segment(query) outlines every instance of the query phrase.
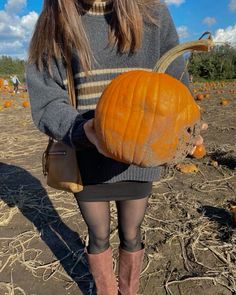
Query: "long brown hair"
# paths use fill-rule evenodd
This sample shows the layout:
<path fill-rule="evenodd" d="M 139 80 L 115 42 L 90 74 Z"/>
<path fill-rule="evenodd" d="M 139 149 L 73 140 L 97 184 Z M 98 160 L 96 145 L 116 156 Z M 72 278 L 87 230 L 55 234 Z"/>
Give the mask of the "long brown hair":
<path fill-rule="evenodd" d="M 53 57 L 62 58 L 66 66 L 70 65 L 71 59 L 71 53 L 73 48 L 77 50 L 82 68 L 87 74 L 91 67 L 91 63 L 93 55 L 82 23 L 81 16 L 84 12 L 82 3 L 82 0 L 44 0 L 43 8 L 38 20 L 30 43 L 28 61 L 30 63 L 35 63 L 41 71 L 44 66 L 50 69 L 50 62 Z M 117 45 L 118 50 L 122 53 L 127 52 L 133 53 L 139 49 L 142 42 L 143 24 L 144 18 L 153 23 L 157 23 L 151 14 L 151 10 L 160 0 L 113 0 L 112 15 L 111 23 L 109 28 L 108 45 Z"/>

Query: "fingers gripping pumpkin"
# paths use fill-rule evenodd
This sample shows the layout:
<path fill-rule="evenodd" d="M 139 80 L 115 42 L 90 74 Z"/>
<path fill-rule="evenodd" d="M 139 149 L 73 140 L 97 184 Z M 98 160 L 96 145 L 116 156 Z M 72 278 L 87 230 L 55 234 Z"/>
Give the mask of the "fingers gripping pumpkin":
<path fill-rule="evenodd" d="M 153 71 L 137 70 L 126 72 L 114 78 L 104 91 L 98 103 L 95 113 L 95 129 L 98 137 L 104 149 L 112 158 L 122 162 L 131 163 L 144 167 L 156 166 L 168 163 L 175 163 L 180 161 L 189 153 L 193 146 L 193 139 L 200 131 L 200 113 L 199 108 L 187 87 L 180 81 L 164 73 L 169 64 L 178 56 L 187 51 L 195 49 L 202 50 L 208 50 L 211 43 L 213 42 L 210 39 L 190 42 L 177 46 L 161 58 Z"/>

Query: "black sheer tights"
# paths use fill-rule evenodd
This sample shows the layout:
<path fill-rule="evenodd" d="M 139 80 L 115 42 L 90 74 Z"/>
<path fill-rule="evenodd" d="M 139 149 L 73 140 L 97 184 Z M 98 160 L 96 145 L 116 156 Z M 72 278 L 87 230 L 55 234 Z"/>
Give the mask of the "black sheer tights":
<path fill-rule="evenodd" d="M 117 212 L 118 218 L 118 230 L 121 248 L 122 248 L 128 251 L 137 251 L 142 248 L 141 233 L 140 227 L 144 218 L 148 200 L 148 197 L 140 199 L 134 200 L 130 200 L 116 201 Z M 105 251 L 109 247 L 110 227 L 110 201 L 89 202 L 83 201 L 78 201 L 79 208 L 86 224 L 87 224 L 89 237 L 88 253 L 99 253 Z"/>

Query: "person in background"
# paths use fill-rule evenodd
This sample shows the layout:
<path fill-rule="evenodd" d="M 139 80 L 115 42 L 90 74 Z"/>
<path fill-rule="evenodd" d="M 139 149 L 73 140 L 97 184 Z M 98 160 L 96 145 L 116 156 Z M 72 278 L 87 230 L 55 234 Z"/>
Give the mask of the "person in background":
<path fill-rule="evenodd" d="M 3 87 L 6 89 L 7 88 L 9 84 L 7 79 L 4 79 L 3 82 Z"/>
<path fill-rule="evenodd" d="M 192 83 L 193 83 L 193 75 L 191 73 L 189 76 L 189 82 Z"/>
<path fill-rule="evenodd" d="M 17 76 L 15 74 L 12 76 L 10 76 L 10 78 L 14 88 L 14 92 L 15 94 L 18 93 L 19 84 L 21 84 L 21 83 Z"/>

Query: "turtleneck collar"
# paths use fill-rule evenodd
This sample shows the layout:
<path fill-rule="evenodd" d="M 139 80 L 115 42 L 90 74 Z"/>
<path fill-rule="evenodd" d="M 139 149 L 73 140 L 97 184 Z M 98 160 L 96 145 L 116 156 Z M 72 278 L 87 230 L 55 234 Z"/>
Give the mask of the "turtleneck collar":
<path fill-rule="evenodd" d="M 85 13 L 93 15 L 104 15 L 112 12 L 113 2 L 113 0 L 112 0 L 97 2 L 96 1 L 94 2 L 93 3 L 87 0 L 83 0 L 82 2 L 82 6 L 85 12 Z"/>

